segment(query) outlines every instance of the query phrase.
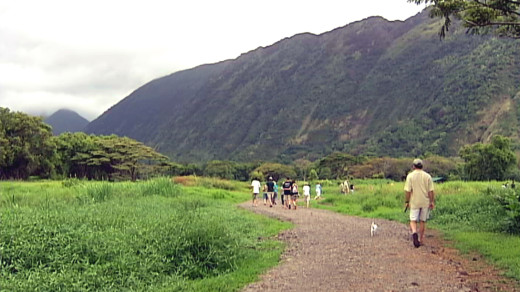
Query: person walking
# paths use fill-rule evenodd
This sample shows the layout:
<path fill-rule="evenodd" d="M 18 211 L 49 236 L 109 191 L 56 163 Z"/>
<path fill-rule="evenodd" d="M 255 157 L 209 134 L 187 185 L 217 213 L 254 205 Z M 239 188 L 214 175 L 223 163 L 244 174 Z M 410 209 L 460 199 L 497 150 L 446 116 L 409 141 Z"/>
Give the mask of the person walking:
<path fill-rule="evenodd" d="M 317 182 L 316 186 L 315 187 L 316 195 L 314 199 L 317 200 L 321 198 L 322 191 L 322 187 L 320 183 L 321 182 Z"/>
<path fill-rule="evenodd" d="M 268 201 L 269 199 L 270 207 L 274 206 L 273 205 L 274 199 L 274 187 L 275 183 L 273 182 L 273 178 L 271 177 L 269 177 L 267 183 L 266 182 L 267 189 Z"/>
<path fill-rule="evenodd" d="M 299 193 L 298 186 L 295 180 L 293 180 L 292 183 L 291 199 L 292 199 L 291 201 L 293 205 L 295 211 L 297 208 L 297 200 L 299 196 Z"/>
<path fill-rule="evenodd" d="M 423 244 L 424 244 L 424 237 L 426 226 L 426 222 L 429 215 L 429 211 L 435 207 L 435 198 L 433 182 L 431 176 L 423 170 L 423 162 L 419 159 L 413 159 L 412 170 L 407 176 L 404 188 L 406 208 L 410 208 L 410 226 L 412 234 L 413 243 L 416 248 Z M 417 221 L 420 222 L 419 229 L 417 229 Z"/>
<path fill-rule="evenodd" d="M 284 200 L 284 209 L 290 209 L 291 204 L 292 184 L 292 182 L 288 176 L 282 186 L 283 190 Z"/>
<path fill-rule="evenodd" d="M 251 185 L 252 189 L 252 202 L 254 207 L 258 206 L 257 198 L 260 191 L 261 185 L 259 180 L 255 178 L 252 181 Z"/>
<path fill-rule="evenodd" d="M 278 196 L 278 186 L 276 181 L 274 181 L 274 186 L 273 188 L 274 192 L 273 203 L 272 201 L 273 205 L 277 205 L 276 201 Z M 283 205 L 283 202 L 282 203 Z"/>
<path fill-rule="evenodd" d="M 309 209 L 310 198 L 311 194 L 310 193 L 310 185 L 308 183 L 304 183 L 306 184 L 303 187 L 303 194 L 307 209 L 308 207 Z"/>

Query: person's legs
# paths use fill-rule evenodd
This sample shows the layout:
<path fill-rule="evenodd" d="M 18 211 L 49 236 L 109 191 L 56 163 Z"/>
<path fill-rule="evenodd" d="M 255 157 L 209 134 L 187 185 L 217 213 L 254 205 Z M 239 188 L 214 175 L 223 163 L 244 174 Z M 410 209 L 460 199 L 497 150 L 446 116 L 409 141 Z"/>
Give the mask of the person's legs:
<path fill-rule="evenodd" d="M 412 234 L 415 233 L 417 233 L 417 222 L 415 221 L 410 221 L 410 227 Z"/>
<path fill-rule="evenodd" d="M 422 244 L 424 240 L 424 239 L 426 223 L 425 221 L 420 221 L 419 234 L 419 240 Z"/>
<path fill-rule="evenodd" d="M 412 232 L 412 235 L 413 243 L 416 248 L 420 246 L 418 233 L 417 232 L 417 220 L 418 220 L 421 209 L 411 209 L 410 212 L 410 228 Z"/>

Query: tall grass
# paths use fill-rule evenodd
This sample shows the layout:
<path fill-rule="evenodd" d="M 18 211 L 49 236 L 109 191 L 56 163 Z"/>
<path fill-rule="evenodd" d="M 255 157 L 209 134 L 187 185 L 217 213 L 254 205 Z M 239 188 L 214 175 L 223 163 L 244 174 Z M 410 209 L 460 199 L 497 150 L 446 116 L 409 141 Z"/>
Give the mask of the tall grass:
<path fill-rule="evenodd" d="M 0 233 L 0 287 L 6 291 L 215 291 L 221 290 L 233 291 L 254 280 L 261 271 L 277 263 L 282 247 L 279 243 L 260 239 L 270 237 L 290 225 L 250 214 L 236 208 L 232 203 L 242 196 L 220 189 L 191 188 L 187 190 L 168 179 L 163 178 L 150 181 L 134 183 L 118 183 L 81 181 L 70 184 L 50 183 L 1 183 L 0 188 L 1 202 L 8 202 L 12 196 L 15 202 L 0 205 L 1 226 Z M 40 198 L 43 192 L 48 200 Z"/>

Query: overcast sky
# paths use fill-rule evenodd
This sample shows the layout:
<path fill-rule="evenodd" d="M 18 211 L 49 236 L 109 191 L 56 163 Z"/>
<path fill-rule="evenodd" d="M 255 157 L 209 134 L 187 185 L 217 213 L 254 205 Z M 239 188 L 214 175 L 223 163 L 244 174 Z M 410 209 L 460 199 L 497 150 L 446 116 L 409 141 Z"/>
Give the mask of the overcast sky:
<path fill-rule="evenodd" d="M 263 46 L 268 46 L 284 38 L 305 32 L 319 34 L 371 16 L 382 16 L 389 20 L 404 20 L 421 11 L 424 7 L 409 3 L 405 0 L 261 0 L 138 0 L 0 0 L 0 106 L 32 114 L 50 114 L 61 108 L 72 109 L 91 121 L 148 81 L 181 70 L 237 57 L 241 54 Z"/>

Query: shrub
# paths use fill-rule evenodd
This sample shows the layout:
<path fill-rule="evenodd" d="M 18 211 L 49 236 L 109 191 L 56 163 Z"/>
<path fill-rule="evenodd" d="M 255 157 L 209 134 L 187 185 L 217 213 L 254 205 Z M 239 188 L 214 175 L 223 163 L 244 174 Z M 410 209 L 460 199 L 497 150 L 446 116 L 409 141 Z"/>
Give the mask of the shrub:
<path fill-rule="evenodd" d="M 504 231 L 511 233 L 520 234 L 520 198 L 519 193 L 516 189 L 504 188 L 487 188 L 485 192 L 487 195 L 492 197 L 499 202 L 507 214 L 507 218 Z"/>

